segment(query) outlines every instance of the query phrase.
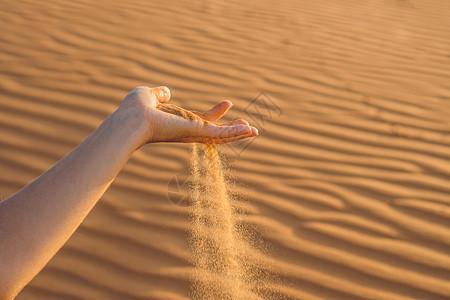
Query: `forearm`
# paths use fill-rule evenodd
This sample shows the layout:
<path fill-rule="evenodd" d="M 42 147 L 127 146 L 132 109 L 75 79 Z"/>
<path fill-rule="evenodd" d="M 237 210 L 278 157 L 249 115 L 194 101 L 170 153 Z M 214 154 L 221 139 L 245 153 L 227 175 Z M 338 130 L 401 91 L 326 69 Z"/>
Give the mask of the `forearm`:
<path fill-rule="evenodd" d="M 26 187 L 0 204 L 0 292 L 4 289 L 13 296 L 21 290 L 25 284 L 35 276 L 73 233 L 105 191 L 134 151 L 143 144 L 142 127 L 138 116 L 129 111 L 122 110 L 115 113 L 107 119 L 86 139 L 68 155 Z"/>

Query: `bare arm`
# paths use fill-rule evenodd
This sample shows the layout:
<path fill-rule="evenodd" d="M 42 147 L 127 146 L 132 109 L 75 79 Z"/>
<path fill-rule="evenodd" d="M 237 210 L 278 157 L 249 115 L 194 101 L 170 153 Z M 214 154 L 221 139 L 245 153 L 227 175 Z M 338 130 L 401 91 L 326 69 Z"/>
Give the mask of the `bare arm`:
<path fill-rule="evenodd" d="M 128 94 L 120 108 L 106 119 L 95 131 L 71 152 L 50 169 L 17 193 L 0 203 L 0 299 L 12 299 L 45 265 L 70 237 L 106 190 L 135 150 L 147 143 L 164 141 L 199 142 L 212 139 L 219 143 L 227 142 L 257 135 L 257 130 L 241 120 L 218 126 L 212 123 L 205 125 L 198 121 L 190 121 L 179 116 L 160 111 L 156 106 L 170 99 L 170 93 L 167 88 L 154 88 L 140 87 Z M 222 116 L 230 107 L 231 103 L 225 101 L 200 116 L 204 119 L 214 121 Z"/>

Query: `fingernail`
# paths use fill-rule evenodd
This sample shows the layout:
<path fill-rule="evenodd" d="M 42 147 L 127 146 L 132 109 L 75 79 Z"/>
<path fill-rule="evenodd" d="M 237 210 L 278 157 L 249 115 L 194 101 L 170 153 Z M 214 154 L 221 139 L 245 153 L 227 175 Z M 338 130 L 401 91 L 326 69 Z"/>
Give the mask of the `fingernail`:
<path fill-rule="evenodd" d="M 230 107 L 234 105 L 233 104 L 230 100 L 226 100 L 223 102 L 229 102 L 230 103 Z"/>
<path fill-rule="evenodd" d="M 253 132 L 255 136 L 259 135 L 259 132 L 257 128 L 253 127 L 252 128 L 252 132 Z"/>

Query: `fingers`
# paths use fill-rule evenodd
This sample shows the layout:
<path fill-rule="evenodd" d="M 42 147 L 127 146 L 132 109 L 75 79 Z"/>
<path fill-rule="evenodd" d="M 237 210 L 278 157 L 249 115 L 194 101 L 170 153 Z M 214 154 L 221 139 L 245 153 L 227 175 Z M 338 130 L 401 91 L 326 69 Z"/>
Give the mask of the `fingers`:
<path fill-rule="evenodd" d="M 201 117 L 206 120 L 212 122 L 214 122 L 222 117 L 232 106 L 233 105 L 231 101 L 227 100 L 224 101 L 216 105 L 207 111 L 201 114 Z"/>
<path fill-rule="evenodd" d="M 240 128 L 239 129 L 235 128 L 221 127 L 220 133 L 211 135 L 200 134 L 196 136 L 192 136 L 192 135 L 176 141 L 180 141 L 188 143 L 207 143 L 213 140 L 217 144 L 222 144 L 231 142 L 247 138 L 250 138 L 258 135 L 258 130 L 254 127 L 244 127 L 244 129 Z"/>
<path fill-rule="evenodd" d="M 229 126 L 225 125 L 225 126 L 221 125 L 209 124 L 204 128 L 203 132 L 201 132 L 205 137 L 216 140 L 221 139 L 227 138 L 231 138 L 237 136 L 248 134 L 252 132 L 252 131 L 251 127 L 245 124 L 240 124 Z"/>
<path fill-rule="evenodd" d="M 202 113 L 195 111 L 191 111 L 203 119 L 212 122 L 214 122 L 221 118 L 232 106 L 233 105 L 231 101 L 227 100 L 225 100 L 218 104 L 213 107 L 207 111 Z"/>
<path fill-rule="evenodd" d="M 145 86 L 139 86 L 131 91 L 126 97 L 124 101 L 126 102 L 131 101 L 143 101 L 147 103 L 152 106 L 156 106 L 160 103 L 163 103 L 169 101 L 171 94 L 170 90 L 167 87 L 163 86 L 152 88 Z"/>
<path fill-rule="evenodd" d="M 205 142 L 205 140 L 214 140 L 215 143 L 220 144 L 226 143 L 246 138 L 253 137 L 258 135 L 258 131 L 255 127 L 249 126 L 247 122 L 247 124 L 240 123 L 235 125 L 229 126 L 219 126 L 212 124 L 207 126 L 207 131 L 205 135 L 200 137 L 196 142 Z"/>
<path fill-rule="evenodd" d="M 231 142 L 247 138 L 255 137 L 255 136 L 259 135 L 258 131 L 255 127 L 251 127 L 253 132 L 246 134 L 233 137 L 220 139 L 215 141 L 216 144 L 222 144 Z"/>
<path fill-rule="evenodd" d="M 248 121 L 241 119 L 236 120 L 219 125 L 213 124 L 208 125 L 208 128 L 206 136 L 201 136 L 193 139 L 189 139 L 190 142 L 205 142 L 205 140 L 214 140 L 216 144 L 222 144 L 239 140 L 256 136 L 259 134 L 257 129 L 249 125 Z M 232 106 L 231 101 L 227 100 L 216 105 L 204 113 L 194 112 L 199 116 L 207 121 L 214 122 L 221 118 Z"/>
<path fill-rule="evenodd" d="M 164 103 L 170 100 L 171 94 L 170 90 L 168 87 L 164 86 L 158 86 L 160 87 L 150 88 L 149 87 L 150 94 L 154 96 L 159 103 Z"/>
<path fill-rule="evenodd" d="M 236 120 L 230 122 L 224 123 L 222 125 L 230 126 L 235 125 L 242 124 L 246 125 L 250 125 L 249 124 L 246 120 L 240 119 Z"/>
<path fill-rule="evenodd" d="M 170 126 L 165 126 L 163 130 L 158 131 L 162 136 L 155 137 L 155 141 L 178 142 L 192 142 L 205 143 L 212 140 L 220 144 L 225 143 L 244 138 L 251 137 L 258 135 L 258 131 L 255 127 L 249 126 L 248 122 L 244 120 L 237 120 L 224 124 L 206 123 L 196 120 L 189 120 L 177 115 L 169 114 L 164 114 L 164 118 L 166 119 L 166 124 L 170 124 Z"/>

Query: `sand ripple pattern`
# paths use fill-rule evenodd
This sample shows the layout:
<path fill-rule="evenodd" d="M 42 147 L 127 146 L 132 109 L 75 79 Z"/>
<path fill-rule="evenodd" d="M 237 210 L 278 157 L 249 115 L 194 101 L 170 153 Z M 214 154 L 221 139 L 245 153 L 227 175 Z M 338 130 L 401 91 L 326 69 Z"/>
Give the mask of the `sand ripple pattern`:
<path fill-rule="evenodd" d="M 260 128 L 261 135 L 251 143 L 220 147 L 230 166 L 227 174 L 238 224 L 253 235 L 242 249 L 250 268 L 265 278 L 266 287 L 273 299 L 450 299 L 450 279 L 450 2 L 441 0 L 302 1 L 258 1 L 178 0 L 172 1 L 2 0 L 0 16 L 0 194 L 3 199 L 21 188 L 65 155 L 117 108 L 127 91 L 139 85 L 168 85 L 172 90 L 174 103 L 199 111 L 227 98 L 235 104 L 229 118 L 246 118 Z M 17 299 L 188 299 L 195 259 L 189 252 L 189 208 L 169 201 L 167 184 L 175 176 L 186 179 L 189 161 L 188 145 L 151 145 L 138 151 L 74 236 Z M 271 108 L 249 105 L 262 89 L 271 100 Z"/>

